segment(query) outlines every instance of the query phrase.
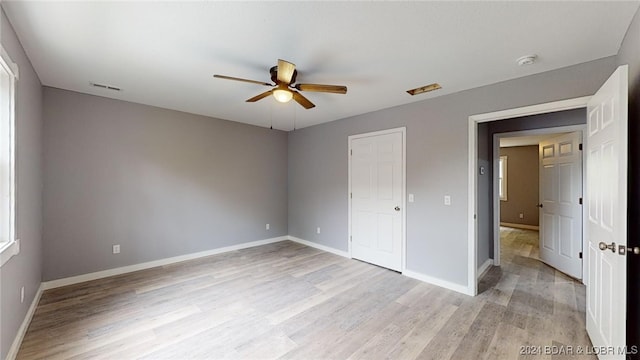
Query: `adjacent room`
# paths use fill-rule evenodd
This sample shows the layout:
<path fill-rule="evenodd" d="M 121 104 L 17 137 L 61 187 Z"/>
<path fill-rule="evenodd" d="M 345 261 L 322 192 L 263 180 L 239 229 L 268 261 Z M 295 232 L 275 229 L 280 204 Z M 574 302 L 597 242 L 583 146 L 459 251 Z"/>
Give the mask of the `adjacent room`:
<path fill-rule="evenodd" d="M 0 5 L 0 359 L 509 359 L 563 355 L 578 358 L 625 359 L 639 356 L 640 334 L 640 280 L 633 277 L 640 265 L 640 1 L 402 2 L 69 1 L 4 1 Z"/>

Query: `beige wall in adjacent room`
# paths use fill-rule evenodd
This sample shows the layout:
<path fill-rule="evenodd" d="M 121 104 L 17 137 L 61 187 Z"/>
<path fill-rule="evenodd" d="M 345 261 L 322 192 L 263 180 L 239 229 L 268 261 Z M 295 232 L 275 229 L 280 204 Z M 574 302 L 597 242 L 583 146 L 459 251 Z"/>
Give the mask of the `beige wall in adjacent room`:
<path fill-rule="evenodd" d="M 500 201 L 500 222 L 538 226 L 539 222 L 539 212 L 536 206 L 538 202 L 539 177 L 538 158 L 538 145 L 531 146 L 523 146 L 500 148 L 500 156 L 507 156 L 507 201 Z M 523 214 L 522 220 L 518 214 Z"/>

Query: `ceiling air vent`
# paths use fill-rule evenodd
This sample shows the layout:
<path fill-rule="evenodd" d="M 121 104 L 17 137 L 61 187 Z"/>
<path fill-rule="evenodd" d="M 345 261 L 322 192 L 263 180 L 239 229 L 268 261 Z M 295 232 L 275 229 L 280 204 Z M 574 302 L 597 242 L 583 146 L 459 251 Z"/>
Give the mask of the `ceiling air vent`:
<path fill-rule="evenodd" d="M 121 88 L 109 85 L 102 84 L 90 82 L 90 84 L 91 86 L 103 89 L 117 91 L 121 91 Z"/>
<path fill-rule="evenodd" d="M 435 83 L 406 91 L 411 95 L 416 95 L 436 90 L 441 89 L 441 87 L 438 83 Z"/>

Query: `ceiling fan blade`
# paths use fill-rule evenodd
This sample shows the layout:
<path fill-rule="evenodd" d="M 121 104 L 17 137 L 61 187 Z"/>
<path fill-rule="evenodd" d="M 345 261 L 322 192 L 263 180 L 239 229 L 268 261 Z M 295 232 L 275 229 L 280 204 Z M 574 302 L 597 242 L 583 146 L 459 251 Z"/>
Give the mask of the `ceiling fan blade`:
<path fill-rule="evenodd" d="M 331 93 L 342 94 L 347 94 L 347 86 L 333 85 L 311 84 L 298 84 L 294 87 L 300 91 L 319 92 Z"/>
<path fill-rule="evenodd" d="M 219 75 L 215 74 L 217 75 L 213 75 L 213 77 L 222 79 L 238 81 L 256 84 L 272 87 L 275 85 L 269 83 L 258 81 L 245 79 L 234 77 L 227 76 L 223 75 Z"/>
<path fill-rule="evenodd" d="M 314 107 L 316 106 L 312 103 L 305 97 L 301 94 L 295 91 L 292 91 L 293 95 L 293 99 L 306 109 L 310 109 Z"/>
<path fill-rule="evenodd" d="M 272 94 L 272 90 L 270 90 L 255 96 L 245 101 L 248 102 L 255 102 L 264 98 Z"/>
<path fill-rule="evenodd" d="M 295 64 L 286 61 L 281 59 L 278 60 L 277 77 L 278 81 L 287 84 L 287 85 L 291 83 L 294 74 L 295 68 Z"/>

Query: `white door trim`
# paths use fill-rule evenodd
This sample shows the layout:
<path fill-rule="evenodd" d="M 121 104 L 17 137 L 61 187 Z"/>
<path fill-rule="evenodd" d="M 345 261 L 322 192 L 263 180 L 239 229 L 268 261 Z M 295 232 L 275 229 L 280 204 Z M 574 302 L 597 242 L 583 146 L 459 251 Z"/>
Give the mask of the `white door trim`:
<path fill-rule="evenodd" d="M 467 293 L 474 296 L 477 295 L 477 221 L 476 215 L 477 211 L 477 128 L 479 123 L 517 117 L 547 113 L 586 107 L 588 101 L 591 96 L 582 97 L 516 108 L 481 114 L 477 114 L 469 116 L 468 132 L 468 190 L 468 265 L 468 274 Z"/>
<path fill-rule="evenodd" d="M 584 140 L 586 125 L 573 125 L 569 126 L 562 126 L 558 127 L 537 129 L 517 131 L 512 132 L 498 133 L 493 135 L 493 152 L 492 156 L 493 162 L 493 189 L 494 193 L 493 200 L 493 230 L 494 244 L 493 265 L 500 266 L 500 200 L 498 194 L 499 179 L 498 168 L 498 163 L 500 155 L 500 139 L 512 137 L 526 136 L 561 133 L 568 132 L 581 132 Z M 582 158 L 583 170 L 586 164 L 586 157 Z M 584 170 L 582 178 L 584 184 Z"/>
<path fill-rule="evenodd" d="M 348 150 L 347 154 L 348 170 L 348 191 L 347 195 L 348 201 L 348 236 L 347 240 L 348 246 L 348 252 L 349 258 L 353 258 L 352 253 L 351 241 L 352 233 L 352 200 L 350 195 L 352 192 L 351 183 L 352 173 L 351 162 L 352 140 L 360 138 L 397 133 L 402 133 L 402 157 L 401 172 L 402 176 L 401 187 L 401 205 L 403 210 L 401 213 L 401 224 L 402 228 L 401 237 L 401 254 L 402 258 L 401 263 L 401 272 L 404 272 L 406 268 L 406 209 L 407 211 L 406 202 L 406 127 L 400 127 L 391 129 L 384 130 L 360 134 L 348 136 Z"/>

